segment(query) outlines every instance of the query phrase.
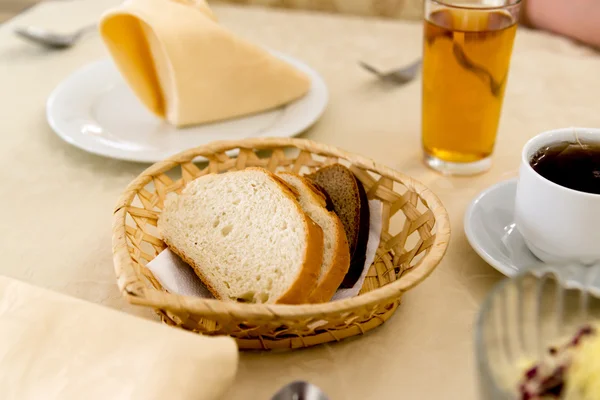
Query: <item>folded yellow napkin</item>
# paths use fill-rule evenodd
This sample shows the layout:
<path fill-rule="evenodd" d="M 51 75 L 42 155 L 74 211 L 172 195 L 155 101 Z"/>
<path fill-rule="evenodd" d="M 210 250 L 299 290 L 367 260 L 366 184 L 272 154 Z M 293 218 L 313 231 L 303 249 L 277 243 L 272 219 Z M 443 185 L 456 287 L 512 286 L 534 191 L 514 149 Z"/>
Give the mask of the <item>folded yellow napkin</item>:
<path fill-rule="evenodd" d="M 4 400 L 163 400 L 167 399 L 188 400 L 210 400 L 220 398 L 234 378 L 237 364 L 237 346 L 232 338 L 208 338 L 148 321 L 76 299 L 71 298 L 4 277 L 0 278 L 0 398 Z"/>
<path fill-rule="evenodd" d="M 179 126 L 204 123 L 242 116 L 275 108 L 305 95 L 311 86 L 309 78 L 289 64 L 272 55 L 267 51 L 238 37 L 217 23 L 214 16 L 204 0 L 129 0 L 120 6 L 104 14 L 100 22 L 101 35 L 119 70 L 143 104 L 155 114 L 173 124 Z"/>

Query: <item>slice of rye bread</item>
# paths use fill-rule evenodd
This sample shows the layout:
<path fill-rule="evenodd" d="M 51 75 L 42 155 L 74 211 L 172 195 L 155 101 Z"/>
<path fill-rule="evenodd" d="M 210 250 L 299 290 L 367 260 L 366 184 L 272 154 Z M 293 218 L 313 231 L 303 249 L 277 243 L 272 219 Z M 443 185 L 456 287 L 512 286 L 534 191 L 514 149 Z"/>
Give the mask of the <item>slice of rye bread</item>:
<path fill-rule="evenodd" d="M 341 285 L 342 288 L 348 288 L 353 286 L 361 275 L 365 263 L 370 220 L 370 213 L 366 193 L 362 184 L 350 170 L 341 164 L 335 164 L 322 168 L 307 177 L 314 182 L 319 189 L 324 191 L 332 202 L 334 211 L 340 218 L 345 230 L 350 250 L 351 258 L 350 268 Z"/>
<path fill-rule="evenodd" d="M 327 302 L 332 298 L 348 271 L 350 263 L 350 254 L 343 225 L 335 212 L 327 210 L 325 197 L 321 190 L 317 189 L 307 178 L 292 173 L 280 172 L 279 176 L 299 193 L 298 200 L 300 205 L 307 215 L 319 225 L 323 232 L 324 250 L 320 276 L 316 286 L 309 297 L 311 303 Z"/>
<path fill-rule="evenodd" d="M 307 303 L 311 291 L 317 282 L 322 262 L 323 248 L 323 237 L 321 228 L 305 214 L 297 200 L 297 193 L 277 176 L 262 168 L 249 168 L 244 170 L 203 176 L 187 184 L 180 195 L 170 194 L 165 201 L 163 210 L 158 220 L 158 228 L 161 236 L 170 249 L 188 263 L 217 299 L 263 303 L 281 303 L 294 304 Z"/>

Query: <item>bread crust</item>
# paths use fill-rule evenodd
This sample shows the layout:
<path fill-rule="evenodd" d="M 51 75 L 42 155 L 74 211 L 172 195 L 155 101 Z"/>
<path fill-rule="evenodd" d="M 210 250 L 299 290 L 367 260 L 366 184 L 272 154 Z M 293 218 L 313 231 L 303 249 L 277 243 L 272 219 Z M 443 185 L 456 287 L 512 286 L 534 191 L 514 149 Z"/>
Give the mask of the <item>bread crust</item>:
<path fill-rule="evenodd" d="M 307 245 L 305 249 L 303 264 L 295 280 L 285 293 L 275 300 L 275 304 L 301 304 L 309 302 L 309 295 L 317 284 L 319 277 L 322 263 L 324 242 L 322 229 L 303 211 L 297 199 L 299 195 L 296 190 L 275 174 L 265 169 L 258 167 L 252 167 L 248 169 L 254 169 L 263 171 L 269 175 L 274 181 L 282 187 L 283 192 L 293 200 L 298 211 L 305 219 L 305 228 L 307 231 Z"/>
<path fill-rule="evenodd" d="M 350 267 L 350 254 L 345 232 L 341 222 L 335 213 L 330 212 L 336 219 L 336 234 L 338 239 L 335 243 L 335 255 L 324 277 L 322 277 L 309 297 L 309 302 L 314 303 L 329 302 L 340 286 Z"/>
<path fill-rule="evenodd" d="M 320 274 L 316 287 L 312 291 L 308 300 L 311 303 L 327 302 L 331 299 L 337 290 L 349 269 L 350 263 L 350 254 L 345 232 L 343 225 L 336 213 L 327 210 L 326 205 L 326 198 L 316 186 L 311 181 L 304 177 L 297 174 L 284 172 L 279 175 L 290 175 L 300 180 L 309 190 L 309 196 L 311 196 L 314 202 L 321 206 L 333 220 L 335 225 L 335 238 L 332 261 L 326 266 L 324 274 Z"/>
<path fill-rule="evenodd" d="M 366 259 L 366 255 L 370 226 L 370 210 L 365 189 L 361 182 L 355 177 L 360 199 L 360 210 L 359 227 L 356 247 L 353 255 L 351 259 L 350 266 L 348 272 L 344 278 L 341 286 L 345 288 L 350 288 L 354 286 L 360 277 L 363 271 Z"/>
<path fill-rule="evenodd" d="M 316 186 L 333 200 L 334 196 L 326 190 L 331 188 L 331 182 L 340 183 L 339 179 L 343 179 L 343 184 L 347 189 L 348 195 L 345 199 L 338 196 L 334 208 L 338 213 L 342 208 L 341 204 L 356 204 L 356 212 L 352 215 L 345 214 L 345 232 L 350 251 L 350 266 L 340 286 L 343 288 L 350 288 L 354 286 L 362 273 L 366 257 L 366 253 L 370 221 L 370 213 L 367 196 L 363 185 L 352 171 L 341 164 L 337 163 L 324 167 L 309 175 L 308 178 L 315 181 Z M 323 179 L 329 180 L 326 184 Z"/>
<path fill-rule="evenodd" d="M 348 168 L 340 164 L 336 163 L 331 165 L 326 166 L 319 169 L 315 172 L 307 176 L 307 178 L 314 182 L 315 186 L 324 193 L 326 194 L 326 198 L 330 199 L 332 205 L 333 211 L 340 211 L 335 208 L 339 206 L 339 202 L 337 205 L 332 201 L 335 196 L 328 192 L 327 184 L 323 184 L 318 180 L 324 177 L 330 179 L 332 174 L 340 174 L 345 177 L 344 182 L 348 184 L 348 189 L 351 194 L 351 198 L 346 198 L 345 201 L 355 201 L 360 206 L 360 195 L 356 177 Z M 347 239 L 350 249 L 351 257 L 354 255 L 358 238 L 358 231 L 360 224 L 360 210 L 353 217 L 347 232 Z M 340 220 L 344 219 L 339 214 Z"/>
<path fill-rule="evenodd" d="M 302 212 L 306 220 L 306 228 L 308 233 L 307 244 L 304 255 L 304 262 L 295 280 L 286 292 L 279 298 L 274 301 L 278 304 L 300 304 L 307 303 L 309 295 L 315 286 L 319 277 L 322 262 L 323 250 L 323 234 L 321 228 L 311 219 Z"/>

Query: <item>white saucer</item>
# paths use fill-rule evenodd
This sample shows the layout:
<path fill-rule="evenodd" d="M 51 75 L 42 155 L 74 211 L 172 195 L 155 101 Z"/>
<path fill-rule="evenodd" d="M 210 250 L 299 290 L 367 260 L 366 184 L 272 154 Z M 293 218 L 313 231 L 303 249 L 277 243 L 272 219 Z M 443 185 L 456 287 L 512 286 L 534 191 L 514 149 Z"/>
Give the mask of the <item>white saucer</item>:
<path fill-rule="evenodd" d="M 275 110 L 233 120 L 181 129 L 177 129 L 159 119 L 145 109 L 129 88 L 111 60 L 103 60 L 88 65 L 72 74 L 53 91 L 47 102 L 47 119 L 53 130 L 65 141 L 86 151 L 108 157 L 138 162 L 150 163 L 160 161 L 181 151 L 217 140 L 235 140 L 253 137 L 290 137 L 300 134 L 318 120 L 328 103 L 328 91 L 322 77 L 314 70 L 302 62 L 285 55 L 273 52 L 274 55 L 288 62 L 307 74 L 312 82 L 310 91 L 303 98 Z"/>
<path fill-rule="evenodd" d="M 487 189 L 477 196 L 467 209 L 464 219 L 464 226 L 467 239 L 475 251 L 490 265 L 506 276 L 513 276 L 522 270 L 542 263 L 527 247 L 522 236 L 516 227 L 513 219 L 517 180 L 513 179 L 496 184 Z"/>

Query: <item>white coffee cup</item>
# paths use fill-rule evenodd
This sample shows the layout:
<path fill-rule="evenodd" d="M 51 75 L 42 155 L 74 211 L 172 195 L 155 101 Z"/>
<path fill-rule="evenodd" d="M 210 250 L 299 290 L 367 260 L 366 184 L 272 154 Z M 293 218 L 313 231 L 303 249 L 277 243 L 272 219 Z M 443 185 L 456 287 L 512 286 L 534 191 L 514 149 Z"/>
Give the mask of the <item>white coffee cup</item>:
<path fill-rule="evenodd" d="M 517 189 L 515 208 L 515 220 L 517 228 L 523 236 L 528 247 L 537 257 L 546 262 L 572 262 L 591 264 L 600 261 L 600 195 L 577 191 L 556 184 L 538 174 L 529 163 L 537 151 L 549 145 L 562 142 L 600 143 L 600 129 L 576 128 L 568 128 L 543 132 L 526 143 L 523 149 Z"/>

